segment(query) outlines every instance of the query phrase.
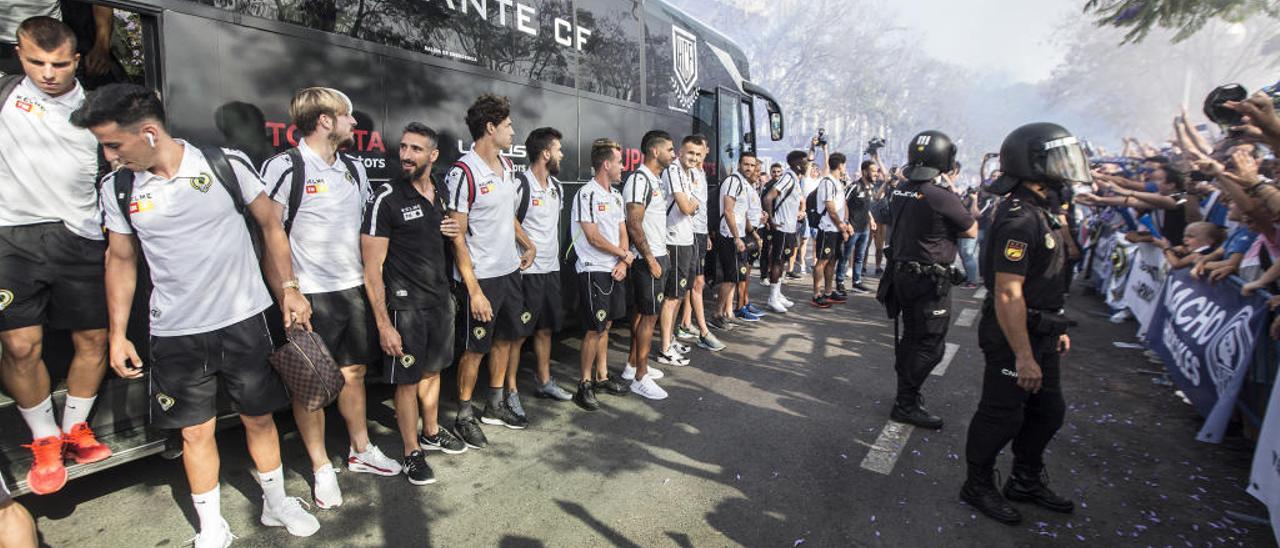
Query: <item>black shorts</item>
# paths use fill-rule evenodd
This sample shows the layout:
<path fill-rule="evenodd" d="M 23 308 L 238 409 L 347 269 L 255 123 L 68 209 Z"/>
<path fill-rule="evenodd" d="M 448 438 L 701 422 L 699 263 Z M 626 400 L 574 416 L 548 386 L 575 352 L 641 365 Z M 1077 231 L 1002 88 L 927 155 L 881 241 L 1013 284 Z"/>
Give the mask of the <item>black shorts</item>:
<path fill-rule="evenodd" d="M 222 385 L 238 413 L 249 416 L 267 415 L 290 404 L 290 398 L 284 385 L 274 369 L 268 364 L 268 357 L 274 348 L 269 332 L 265 315 L 261 313 L 226 327 L 205 333 L 167 337 L 153 335 L 150 339 L 149 380 L 150 414 L 151 426 L 164 429 L 178 429 L 203 423 L 216 416 L 218 385 Z"/>
<path fill-rule="evenodd" d="M 306 294 L 312 307 L 311 323 L 314 331 L 325 344 L 338 366 L 357 364 L 371 365 L 378 357 L 377 351 L 376 330 L 363 285 L 334 292 Z"/>
<path fill-rule="evenodd" d="M 400 357 L 384 356 L 382 377 L 385 382 L 392 384 L 415 384 L 426 374 L 439 372 L 450 366 L 453 360 L 456 308 L 452 298 L 443 306 L 428 309 L 388 310 L 393 325 L 401 337 L 404 355 Z"/>
<path fill-rule="evenodd" d="M 539 330 L 548 329 L 556 333 L 563 327 L 564 315 L 560 271 L 536 274 L 521 274 L 521 280 L 526 311 L 521 314 L 521 322 L 520 337 L 529 337 Z"/>
<path fill-rule="evenodd" d="M 626 281 L 614 281 L 610 272 L 581 272 L 577 274 L 581 301 L 579 307 L 583 313 L 583 323 L 587 330 L 593 332 L 602 332 L 606 330 L 606 324 L 614 320 L 624 317 L 626 313 Z"/>
<path fill-rule="evenodd" d="M 76 331 L 107 328 L 107 318 L 104 277 L 106 242 L 84 238 L 70 231 L 59 222 L 0 228 L 0 332 L 20 328 L 47 324 L 54 328 Z"/>
<path fill-rule="evenodd" d="M 692 281 L 692 264 L 694 257 L 693 246 L 668 246 L 668 257 L 671 270 L 671 275 L 664 274 L 664 291 L 666 300 L 679 300 L 683 297 Z"/>
<path fill-rule="evenodd" d="M 833 231 L 819 230 L 818 234 L 815 241 L 815 256 L 818 261 L 828 260 L 836 256 L 842 246 L 843 240 L 842 233 L 838 231 Z"/>
<path fill-rule="evenodd" d="M 746 279 L 749 268 L 746 258 L 746 253 L 738 251 L 732 237 L 720 235 L 715 242 L 715 253 L 718 261 L 719 275 L 718 280 L 723 283 L 737 283 Z"/>
<path fill-rule="evenodd" d="M 631 299 L 631 304 L 635 311 L 642 315 L 657 315 L 665 298 L 664 290 L 667 277 L 672 275 L 670 267 L 670 258 L 665 256 L 655 258 L 661 269 L 661 276 L 654 278 L 649 270 L 647 260 L 640 258 L 635 259 L 631 265 L 627 280 L 630 289 Z"/>
<path fill-rule="evenodd" d="M 6 505 L 12 501 L 12 495 L 4 481 L 2 476 L 0 476 L 0 508 Z"/>
<path fill-rule="evenodd" d="M 692 270 L 689 277 L 693 278 L 703 276 L 706 271 L 708 235 L 703 233 L 695 233 L 694 237 Z"/>
<path fill-rule="evenodd" d="M 797 245 L 796 234 L 783 232 L 775 229 L 770 232 L 770 239 L 769 260 L 771 264 L 782 264 L 789 260 L 794 252 Z"/>
<path fill-rule="evenodd" d="M 486 355 L 490 350 L 494 339 L 507 341 L 519 339 L 522 327 L 521 317 L 526 313 L 519 270 L 506 275 L 478 280 L 480 288 L 490 305 L 492 314 L 490 322 L 481 322 L 475 319 L 470 312 L 470 296 L 464 287 L 460 288 L 463 295 L 461 313 L 463 317 L 461 322 L 465 339 L 464 350 Z"/>

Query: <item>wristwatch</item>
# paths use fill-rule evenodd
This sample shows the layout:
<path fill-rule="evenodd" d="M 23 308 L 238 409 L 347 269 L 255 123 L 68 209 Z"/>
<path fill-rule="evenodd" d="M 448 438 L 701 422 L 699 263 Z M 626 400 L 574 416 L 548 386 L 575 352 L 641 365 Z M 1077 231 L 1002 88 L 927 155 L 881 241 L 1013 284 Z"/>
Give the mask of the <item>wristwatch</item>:
<path fill-rule="evenodd" d="M 282 285 L 283 290 L 293 289 L 300 289 L 299 283 L 297 279 L 286 280 Z"/>

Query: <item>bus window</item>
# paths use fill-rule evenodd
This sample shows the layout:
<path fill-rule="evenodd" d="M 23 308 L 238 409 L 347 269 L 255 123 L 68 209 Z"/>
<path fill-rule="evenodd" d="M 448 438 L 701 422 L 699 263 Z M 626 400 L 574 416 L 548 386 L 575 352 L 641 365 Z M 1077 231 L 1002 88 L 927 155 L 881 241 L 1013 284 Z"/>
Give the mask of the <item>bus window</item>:
<path fill-rule="evenodd" d="M 755 120 L 753 114 L 753 105 L 750 99 L 744 98 L 740 103 L 740 118 L 742 121 L 741 127 L 742 133 L 740 137 L 743 149 L 745 152 L 754 154 L 756 149 L 755 142 Z"/>
<path fill-rule="evenodd" d="M 146 40 L 153 35 L 149 30 L 145 30 L 144 17 L 138 13 L 112 7 L 108 5 L 74 0 L 63 0 L 60 4 L 63 20 L 72 28 L 77 40 L 77 52 L 82 56 L 77 72 L 77 77 L 86 89 L 91 90 L 109 83 L 133 83 L 144 85 L 148 83 L 148 69 Z"/>
<path fill-rule="evenodd" d="M 718 180 L 728 176 L 737 164 L 743 151 L 741 134 L 745 131 L 740 107 L 741 97 L 736 94 L 721 88 L 718 93 L 718 120 L 717 127 L 719 136 L 718 155 L 720 167 Z"/>
<path fill-rule="evenodd" d="M 577 22 L 579 27 L 592 29 L 592 34 L 579 57 L 579 89 L 633 102 L 639 102 L 640 78 L 641 73 L 640 54 L 642 46 L 639 10 L 627 7 L 631 4 L 614 0 L 577 0 Z"/>

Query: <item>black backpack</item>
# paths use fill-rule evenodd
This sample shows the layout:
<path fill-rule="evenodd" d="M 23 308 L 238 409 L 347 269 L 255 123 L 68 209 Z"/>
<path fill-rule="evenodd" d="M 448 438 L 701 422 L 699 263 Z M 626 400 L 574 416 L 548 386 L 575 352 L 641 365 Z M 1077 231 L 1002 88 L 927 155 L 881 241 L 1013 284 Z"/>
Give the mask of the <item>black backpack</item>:
<path fill-rule="evenodd" d="M 305 192 L 305 162 L 298 147 L 288 149 L 285 153 L 291 160 L 291 173 L 290 192 L 285 211 L 283 226 L 286 234 L 291 233 L 292 226 L 301 204 L 302 197 Z M 354 179 L 359 177 L 359 172 L 356 168 L 354 159 L 345 153 L 340 152 L 336 153 Z M 274 199 L 274 194 L 280 190 L 278 186 L 270 197 Z M 360 180 L 356 179 L 355 184 L 360 184 Z"/>
<path fill-rule="evenodd" d="M 14 90 L 21 81 L 25 74 L 8 74 L 0 78 L 0 104 L 7 101 L 8 97 Z"/>
<path fill-rule="evenodd" d="M 531 193 L 533 181 L 527 177 L 526 172 L 522 171 L 515 174 L 520 183 L 518 190 L 518 197 L 516 216 L 518 222 L 522 223 L 527 215 L 530 202 L 529 198 Z M 556 194 L 563 204 L 564 194 L 560 182 L 554 177 L 549 177 L 550 181 L 554 189 Z"/>
<path fill-rule="evenodd" d="M 817 229 L 825 212 L 825 203 L 819 204 L 817 197 L 822 186 L 830 179 L 825 177 L 819 181 L 819 187 L 809 194 L 806 200 L 806 211 L 809 228 L 813 229 Z"/>
<path fill-rule="evenodd" d="M 237 213 L 244 217 L 256 254 L 260 257 L 262 248 L 261 233 L 251 215 L 247 214 L 247 208 L 238 179 L 230 162 L 238 161 L 251 171 L 256 171 L 249 164 L 239 157 L 228 157 L 220 147 L 198 147 L 212 170 L 214 176 L 230 195 Z M 120 168 L 113 173 L 115 196 L 118 208 L 132 229 L 133 225 L 131 220 L 130 203 L 135 180 L 134 172 L 126 168 Z"/>

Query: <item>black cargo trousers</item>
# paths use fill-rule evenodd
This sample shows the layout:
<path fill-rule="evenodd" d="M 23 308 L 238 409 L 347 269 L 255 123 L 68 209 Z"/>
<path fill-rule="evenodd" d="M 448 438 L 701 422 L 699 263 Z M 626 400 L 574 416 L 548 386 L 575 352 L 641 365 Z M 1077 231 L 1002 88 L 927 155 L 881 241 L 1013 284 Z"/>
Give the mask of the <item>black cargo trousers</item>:
<path fill-rule="evenodd" d="M 1065 333 L 1065 320 L 1038 319 L 1037 314 L 1029 311 L 1028 333 L 1033 353 L 1042 373 L 1042 386 L 1038 393 L 1027 392 L 1017 385 L 1016 358 L 999 325 L 990 298 L 984 306 L 979 328 L 979 343 L 985 358 L 983 385 L 979 406 L 969 426 L 966 445 L 966 458 L 970 467 L 986 470 L 993 469 L 999 451 L 1012 441 L 1014 468 L 1036 473 L 1043 467 L 1043 452 L 1063 423 L 1065 412 L 1065 404 L 1061 388 L 1058 343 L 1061 334 Z"/>
<path fill-rule="evenodd" d="M 950 292 L 952 285 L 949 280 L 940 280 L 935 275 L 907 272 L 902 264 L 895 264 L 892 272 L 893 294 L 901 311 L 902 333 L 895 350 L 895 369 L 897 376 L 897 404 L 909 407 L 917 403 L 922 385 L 934 368 L 940 363 L 945 351 L 945 341 L 951 318 L 951 305 Z"/>

